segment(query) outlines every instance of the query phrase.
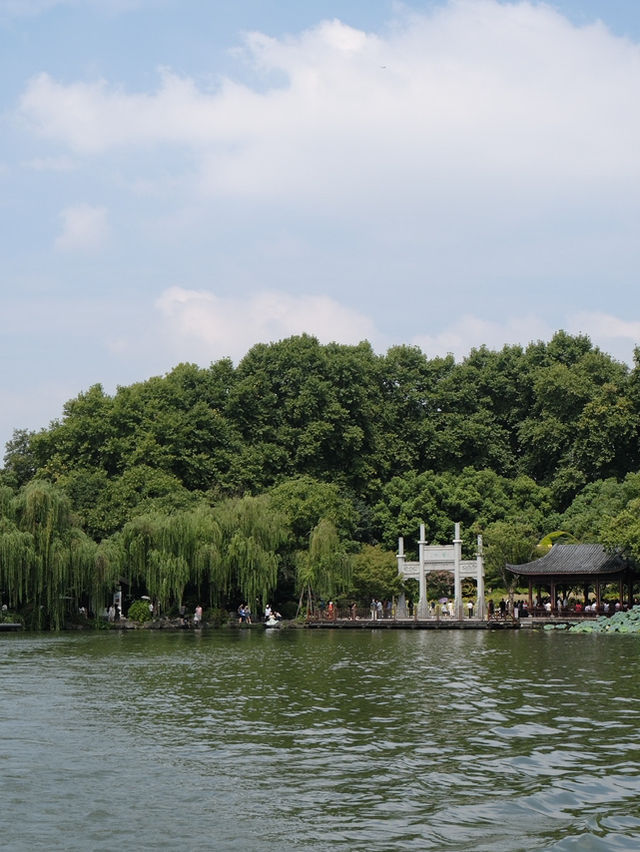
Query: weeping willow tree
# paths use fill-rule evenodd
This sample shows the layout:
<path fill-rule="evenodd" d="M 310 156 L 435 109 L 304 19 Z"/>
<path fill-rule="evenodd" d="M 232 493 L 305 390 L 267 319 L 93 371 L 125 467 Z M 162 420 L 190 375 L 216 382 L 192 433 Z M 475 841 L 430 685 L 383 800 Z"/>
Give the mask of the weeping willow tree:
<path fill-rule="evenodd" d="M 192 585 L 200 598 L 205 586 L 210 605 L 223 603 L 232 595 L 239 594 L 252 603 L 257 597 L 264 601 L 276 587 L 278 575 L 278 548 L 288 537 L 288 528 L 282 515 L 272 510 L 267 498 L 244 497 L 225 501 L 213 508 L 203 507 L 169 514 L 153 513 L 136 517 L 124 527 L 122 538 L 124 557 L 129 579 L 144 585 L 149 595 L 157 601 L 162 609 L 181 604 L 187 585 Z"/>
<path fill-rule="evenodd" d="M 0 486 L 0 518 L 13 519 L 14 515 L 15 495 L 13 490 L 7 486 Z"/>
<path fill-rule="evenodd" d="M 221 558 L 216 570 L 210 578 L 218 597 L 238 594 L 252 605 L 257 599 L 261 607 L 266 603 L 276 588 L 278 580 L 279 550 L 289 537 L 289 528 L 284 515 L 273 507 L 267 496 L 256 497 L 246 496 L 239 499 L 227 500 L 217 506 L 215 511 L 222 534 Z"/>
<path fill-rule="evenodd" d="M 123 530 L 123 545 L 129 578 L 144 585 L 150 596 L 156 600 L 162 609 L 168 609 L 173 603 L 181 605 L 186 585 L 191 583 L 199 588 L 203 577 L 214 571 L 219 562 L 220 528 L 211 510 L 201 507 L 194 510 L 177 512 L 169 515 L 155 513 L 139 516 L 128 523 Z"/>
<path fill-rule="evenodd" d="M 35 555 L 33 537 L 27 532 L 19 530 L 15 524 L 6 518 L 1 518 L 0 523 L 0 586 L 3 601 L 13 610 L 20 608 L 24 602 L 30 599 L 32 576 L 32 567 L 35 562 Z"/>
<path fill-rule="evenodd" d="M 46 481 L 34 480 L 10 500 L 6 493 L 0 496 L 0 581 L 4 601 L 13 609 L 26 610 L 30 624 L 36 628 L 49 627 L 60 630 L 69 612 L 77 612 L 79 601 L 94 595 L 104 594 L 104 587 L 96 583 L 96 556 L 98 547 L 74 522 L 68 498 L 62 491 Z"/>
<path fill-rule="evenodd" d="M 104 605 L 106 592 L 110 593 L 119 585 L 125 567 L 125 553 L 121 534 L 117 534 L 102 540 L 97 546 L 95 554 L 95 566 L 91 591 L 92 608 L 96 613 Z"/>
<path fill-rule="evenodd" d="M 297 554 L 297 579 L 300 595 L 298 606 L 298 613 L 301 611 L 305 597 L 307 614 L 314 610 L 314 601 L 322 597 L 330 599 L 345 591 L 351 582 L 351 560 L 346 552 L 335 527 L 331 521 L 324 517 L 310 533 L 308 550 Z"/>
<path fill-rule="evenodd" d="M 204 507 L 165 514 L 157 512 L 139 516 L 130 521 L 121 532 L 98 544 L 89 538 L 74 522 L 69 500 L 63 491 L 44 481 L 33 481 L 17 495 L 4 488 L 0 494 L 0 588 L 4 600 L 14 609 L 28 609 L 31 626 L 59 629 L 70 612 L 77 612 L 80 601 L 96 611 L 103 607 L 106 599 L 123 578 L 144 586 L 163 610 L 182 602 L 186 587 L 191 584 L 199 593 L 206 587 L 210 603 L 221 603 L 231 595 L 241 594 L 247 601 L 266 600 L 276 587 L 278 576 L 278 550 L 288 537 L 288 528 L 283 516 L 271 508 L 268 499 L 248 497 L 226 501 L 214 508 Z"/>
<path fill-rule="evenodd" d="M 169 518 L 164 531 L 163 546 L 165 552 L 169 552 L 176 563 L 173 569 L 174 578 L 169 585 L 169 591 L 180 605 L 186 584 L 191 581 L 196 587 L 198 596 L 200 596 L 202 583 L 220 570 L 220 547 L 222 535 L 219 523 L 212 511 L 206 507 L 199 507 L 191 511 L 177 513 Z"/>
<path fill-rule="evenodd" d="M 191 583 L 199 587 L 204 571 L 217 561 L 220 530 L 210 509 L 202 508 L 170 514 L 153 513 L 137 517 L 127 524 L 123 531 L 123 544 L 129 577 L 142 584 L 164 610 L 175 604 L 181 605 L 186 585 Z"/>

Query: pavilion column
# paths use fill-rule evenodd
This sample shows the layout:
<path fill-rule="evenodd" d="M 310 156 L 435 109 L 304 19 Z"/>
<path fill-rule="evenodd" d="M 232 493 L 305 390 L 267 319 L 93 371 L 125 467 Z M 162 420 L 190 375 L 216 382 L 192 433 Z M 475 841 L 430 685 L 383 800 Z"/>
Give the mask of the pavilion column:
<path fill-rule="evenodd" d="M 426 619 L 428 615 L 427 588 L 426 583 L 425 556 L 424 549 L 426 545 L 425 534 L 425 525 L 421 523 L 420 528 L 419 551 L 419 591 L 418 614 L 418 619 Z"/>
<path fill-rule="evenodd" d="M 555 581 L 552 580 L 550 583 L 550 587 L 551 607 L 552 612 L 557 612 L 556 597 L 556 588 Z"/>
<path fill-rule="evenodd" d="M 463 611 L 461 581 L 461 546 L 462 542 L 460 538 L 460 524 L 456 523 L 454 529 L 454 539 L 453 543 L 454 547 L 454 614 L 456 620 L 463 620 Z"/>
<path fill-rule="evenodd" d="M 622 575 L 620 575 L 618 583 L 619 589 L 618 599 L 621 606 L 622 606 L 624 599 L 624 584 Z"/>
<path fill-rule="evenodd" d="M 599 614 L 601 607 L 601 587 L 600 580 L 598 577 L 595 582 L 595 591 L 596 597 L 597 611 Z"/>
<path fill-rule="evenodd" d="M 528 581 L 528 606 L 530 613 L 533 608 L 533 581 L 531 576 Z"/>

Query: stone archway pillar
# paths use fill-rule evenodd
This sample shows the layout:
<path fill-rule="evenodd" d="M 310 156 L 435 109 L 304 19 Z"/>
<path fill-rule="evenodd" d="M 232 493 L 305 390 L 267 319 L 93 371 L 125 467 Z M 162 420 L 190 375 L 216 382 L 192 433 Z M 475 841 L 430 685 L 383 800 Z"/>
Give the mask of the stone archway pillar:
<path fill-rule="evenodd" d="M 401 592 L 398 596 L 396 607 L 396 618 L 403 619 L 408 617 L 405 593 Z M 398 552 L 396 557 L 398 562 L 398 574 L 402 577 L 404 573 L 405 556 L 404 553 L 404 541 L 403 537 L 399 537 L 398 542 Z"/>
<path fill-rule="evenodd" d="M 477 554 L 476 559 L 477 575 L 476 579 L 477 583 L 477 590 L 476 613 L 478 618 L 483 619 L 486 617 L 486 607 L 485 600 L 484 577 L 483 554 L 483 543 L 482 536 L 478 534 L 477 541 Z"/>
<path fill-rule="evenodd" d="M 425 534 L 425 525 L 421 523 L 420 528 L 419 553 L 419 591 L 418 614 L 418 619 L 426 619 L 428 615 L 427 587 L 426 580 L 425 557 L 425 553 L 424 549 L 426 545 Z"/>
<path fill-rule="evenodd" d="M 460 538 L 460 524 L 456 523 L 454 529 L 454 539 L 453 543 L 454 547 L 454 617 L 458 620 L 463 620 L 463 608 L 461 582 L 461 548 L 462 542 Z"/>

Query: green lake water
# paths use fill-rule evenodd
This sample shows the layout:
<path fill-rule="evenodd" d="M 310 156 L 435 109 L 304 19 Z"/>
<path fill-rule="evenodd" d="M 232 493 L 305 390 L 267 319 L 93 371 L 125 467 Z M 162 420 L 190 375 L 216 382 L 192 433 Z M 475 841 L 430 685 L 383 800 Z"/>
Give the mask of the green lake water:
<path fill-rule="evenodd" d="M 1 636 L 2 698 L 0 704 L 2 808 L 0 842 L 5 849 L 156 849 L 533 850 L 640 850 L 640 637 L 586 636 L 524 631 L 239 631 L 151 632 Z"/>

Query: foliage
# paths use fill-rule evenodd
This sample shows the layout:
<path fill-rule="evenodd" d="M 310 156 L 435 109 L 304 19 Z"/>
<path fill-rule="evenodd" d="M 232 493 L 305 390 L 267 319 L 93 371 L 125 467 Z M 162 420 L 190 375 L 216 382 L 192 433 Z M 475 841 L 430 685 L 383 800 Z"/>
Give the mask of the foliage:
<path fill-rule="evenodd" d="M 640 606 L 636 605 L 630 610 L 625 612 L 621 610 L 610 617 L 604 616 L 600 616 L 593 621 L 576 624 L 569 628 L 569 632 L 576 633 L 613 633 L 640 634 Z"/>
<path fill-rule="evenodd" d="M 601 530 L 601 540 L 604 545 L 612 550 L 618 548 L 629 558 L 640 561 L 640 498 L 631 501 L 618 515 L 603 522 Z"/>
<path fill-rule="evenodd" d="M 535 551 L 538 534 L 537 530 L 524 523 L 497 521 L 486 528 L 483 539 L 486 579 L 488 584 L 499 580 L 506 589 L 513 589 L 515 584 L 515 576 L 505 568 L 507 564 L 516 565 L 528 562 L 535 558 Z"/>
<path fill-rule="evenodd" d="M 353 571 L 348 596 L 362 602 L 367 602 L 373 597 L 380 600 L 390 599 L 402 591 L 402 584 L 398 572 L 396 555 L 392 552 L 384 550 L 378 545 L 374 546 L 365 544 L 358 553 L 353 555 L 352 560 Z"/>
<path fill-rule="evenodd" d="M 592 345 L 587 337 L 559 331 L 552 339 L 493 351 L 482 345 L 457 364 L 451 356 L 430 358 L 415 346 L 396 346 L 378 356 L 366 341 L 354 346 L 320 343 L 308 334 L 253 347 L 236 367 L 226 358 L 205 368 L 190 363 L 109 394 L 97 383 L 66 403 L 61 418 L 37 433 L 17 428 L 7 446 L 0 478 L 0 582 L 7 605 L 29 611 L 31 624 L 60 627 L 78 604 L 101 609 L 105 598 L 122 580 L 134 594 L 149 593 L 164 606 L 202 596 L 203 603 L 235 609 L 238 600 L 291 599 L 303 589 L 322 595 L 393 588 L 391 556 L 399 536 L 412 537 L 424 521 L 429 542 L 450 543 L 455 521 L 461 522 L 464 553 L 474 553 L 476 534 L 485 534 L 489 576 L 500 579 L 500 560 L 517 561 L 526 553 L 530 539 L 561 528 L 581 541 L 600 540 L 639 556 L 640 444 L 640 349 L 632 371 Z"/>
<path fill-rule="evenodd" d="M 68 613 L 77 612 L 80 601 L 86 599 L 92 608 L 102 605 L 106 589 L 111 588 L 114 581 L 113 568 L 104 552 L 101 572 L 95 571 L 99 548 L 74 522 L 68 497 L 59 489 L 45 481 L 33 480 L 10 501 L 4 500 L 0 520 L 0 586 L 9 606 L 16 609 L 29 604 L 31 626 L 61 628 Z"/>
<path fill-rule="evenodd" d="M 302 597 L 306 592 L 310 606 L 313 599 L 332 598 L 347 591 L 351 578 L 351 561 L 339 538 L 336 528 L 330 520 L 323 518 L 310 533 L 308 551 L 298 552 L 297 571 L 298 586 Z"/>
<path fill-rule="evenodd" d="M 543 536 L 537 544 L 537 551 L 542 555 L 550 549 L 554 544 L 573 544 L 578 543 L 576 538 L 570 533 L 564 530 L 557 530 Z"/>
<path fill-rule="evenodd" d="M 143 623 L 150 621 L 152 618 L 152 614 L 149 608 L 149 602 L 144 600 L 136 600 L 131 603 L 126 617 L 131 620 Z"/>

